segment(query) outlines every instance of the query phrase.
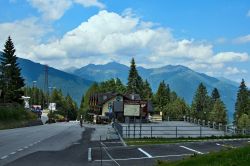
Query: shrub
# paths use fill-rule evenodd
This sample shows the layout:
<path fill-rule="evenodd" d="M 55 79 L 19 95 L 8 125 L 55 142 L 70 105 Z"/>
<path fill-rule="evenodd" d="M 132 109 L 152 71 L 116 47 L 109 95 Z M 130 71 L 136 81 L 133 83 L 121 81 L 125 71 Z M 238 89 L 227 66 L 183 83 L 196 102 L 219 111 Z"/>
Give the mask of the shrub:
<path fill-rule="evenodd" d="M 0 120 L 4 121 L 15 120 L 32 120 L 37 118 L 37 116 L 33 113 L 25 110 L 22 105 L 14 104 L 10 104 L 12 105 L 1 105 L 0 108 Z"/>

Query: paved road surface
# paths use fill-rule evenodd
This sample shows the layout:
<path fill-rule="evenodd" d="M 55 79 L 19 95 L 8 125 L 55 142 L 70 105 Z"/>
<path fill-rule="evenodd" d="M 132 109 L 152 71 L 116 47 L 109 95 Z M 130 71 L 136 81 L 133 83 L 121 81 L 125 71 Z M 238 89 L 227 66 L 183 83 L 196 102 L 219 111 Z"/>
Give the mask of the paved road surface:
<path fill-rule="evenodd" d="M 75 142 L 81 139 L 84 128 L 80 128 L 79 124 L 74 122 L 67 123 L 58 123 L 46 125 L 30 127 L 14 129 L 6 130 L 0 130 L 0 165 L 3 165 L 23 156 L 39 151 L 55 151 L 62 150 L 70 146 Z"/>
<path fill-rule="evenodd" d="M 223 140 L 210 142 L 194 143 L 183 143 L 164 145 L 127 146 L 126 148 L 116 137 L 110 126 L 84 124 L 85 128 L 80 128 L 79 124 L 71 122 L 69 123 L 62 123 L 28 128 L 0 131 L 0 155 L 1 153 L 0 165 L 13 166 L 54 166 L 58 165 L 63 166 L 98 166 L 102 164 L 104 166 L 130 166 L 134 165 L 139 166 L 150 166 L 155 164 L 156 160 L 177 160 L 197 153 L 202 155 L 214 151 L 218 151 L 227 147 L 236 148 L 250 143 L 250 139 L 238 140 Z M 91 148 L 91 153 L 92 161 L 88 161 L 88 149 Z M 102 141 L 98 141 L 99 136 L 103 137 Z M 105 138 L 111 138 L 111 140 L 105 140 Z"/>

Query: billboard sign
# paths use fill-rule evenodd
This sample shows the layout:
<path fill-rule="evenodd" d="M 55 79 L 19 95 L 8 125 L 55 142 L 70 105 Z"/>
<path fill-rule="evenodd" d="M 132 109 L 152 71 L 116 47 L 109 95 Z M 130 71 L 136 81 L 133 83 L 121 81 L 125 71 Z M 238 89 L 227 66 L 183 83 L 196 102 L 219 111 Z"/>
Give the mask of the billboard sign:
<path fill-rule="evenodd" d="M 49 103 L 49 110 L 54 111 L 56 110 L 56 103 Z"/>
<path fill-rule="evenodd" d="M 124 116 L 140 116 L 140 105 L 138 104 L 124 104 Z"/>

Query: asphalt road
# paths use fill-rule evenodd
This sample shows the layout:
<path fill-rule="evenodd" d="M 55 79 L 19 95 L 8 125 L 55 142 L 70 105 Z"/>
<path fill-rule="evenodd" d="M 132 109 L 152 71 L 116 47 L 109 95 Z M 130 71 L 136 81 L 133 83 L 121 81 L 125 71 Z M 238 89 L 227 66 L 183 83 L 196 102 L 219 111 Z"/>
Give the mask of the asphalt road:
<path fill-rule="evenodd" d="M 247 140 L 232 140 L 222 141 L 224 140 L 210 142 L 180 143 L 175 144 L 155 145 L 133 146 L 124 147 L 112 146 L 106 148 L 104 144 L 102 152 L 99 147 L 92 147 L 92 160 L 93 160 L 91 164 L 97 166 L 102 164 L 106 166 L 114 166 L 112 165 L 121 166 L 129 166 L 133 165 L 140 166 L 151 166 L 156 164 L 157 160 L 169 160 L 167 161 L 175 160 L 179 160 L 192 155 L 195 153 L 198 154 L 203 155 L 208 153 L 230 148 L 237 148 L 250 143 L 249 139 Z"/>
<path fill-rule="evenodd" d="M 13 166 L 58 166 L 56 165 L 65 166 L 86 166 L 101 166 L 99 165 L 108 166 L 130 166 L 134 165 L 139 166 L 148 166 L 155 165 L 157 160 L 176 160 L 184 158 L 197 153 L 202 155 L 207 153 L 224 149 L 228 147 L 235 148 L 249 144 L 250 140 L 249 139 L 220 141 L 193 143 L 184 143 L 160 145 L 130 146 L 125 147 L 116 137 L 112 136 L 113 132 L 110 126 L 94 125 L 84 124 L 85 128 L 80 128 L 79 124 L 75 123 L 58 123 L 60 124 L 46 125 L 37 127 L 0 131 L 0 136 L 1 140 L 0 153 L 2 157 L 0 160 L 0 165 Z M 110 140 L 105 140 L 97 141 L 99 137 L 113 138 Z M 90 147 L 92 161 L 88 161 L 88 156 Z"/>
<path fill-rule="evenodd" d="M 0 130 L 0 165 L 4 165 L 24 156 L 34 153 L 38 151 L 57 151 L 62 150 L 70 146 L 75 143 L 82 138 L 82 133 L 84 130 L 84 128 L 80 128 L 79 124 L 74 122 L 70 122 L 68 123 L 58 123 L 46 125 L 30 127 L 14 129 L 6 130 Z"/>

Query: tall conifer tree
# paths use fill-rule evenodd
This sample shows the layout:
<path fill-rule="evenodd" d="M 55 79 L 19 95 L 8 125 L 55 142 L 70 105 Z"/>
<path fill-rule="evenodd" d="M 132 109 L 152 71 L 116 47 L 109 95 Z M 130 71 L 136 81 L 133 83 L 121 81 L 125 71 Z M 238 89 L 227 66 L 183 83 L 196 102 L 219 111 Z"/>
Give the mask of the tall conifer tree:
<path fill-rule="evenodd" d="M 24 87 L 24 80 L 21 75 L 21 70 L 18 63 L 17 62 L 17 58 L 15 54 L 16 49 L 15 51 L 14 45 L 10 36 L 8 38 L 4 46 L 3 54 L 0 58 L 2 74 L 2 83 L 3 97 L 5 101 L 3 102 L 16 102 L 21 103 L 22 100 L 20 100 L 24 92 L 23 91 L 21 88 Z"/>
<path fill-rule="evenodd" d="M 195 116 L 197 118 L 203 119 L 207 120 L 207 117 L 210 110 L 211 110 L 210 99 L 208 95 L 206 87 L 202 84 L 204 83 L 200 83 L 195 94 L 192 104 L 191 108 L 193 116 Z"/>
<path fill-rule="evenodd" d="M 237 95 L 237 99 L 235 104 L 235 108 L 234 119 L 237 126 L 239 125 L 238 123 L 239 117 L 240 119 L 242 115 L 245 114 L 249 116 L 250 104 L 249 100 L 250 100 L 249 92 L 245 84 L 245 82 L 243 78 L 242 81 L 239 87 L 239 89 Z"/>
<path fill-rule="evenodd" d="M 127 93 L 135 93 L 140 95 L 141 97 L 143 94 L 143 81 L 141 77 L 139 75 L 137 71 L 135 61 L 133 57 L 131 61 L 131 65 L 130 67 L 128 80 L 127 87 Z"/>

